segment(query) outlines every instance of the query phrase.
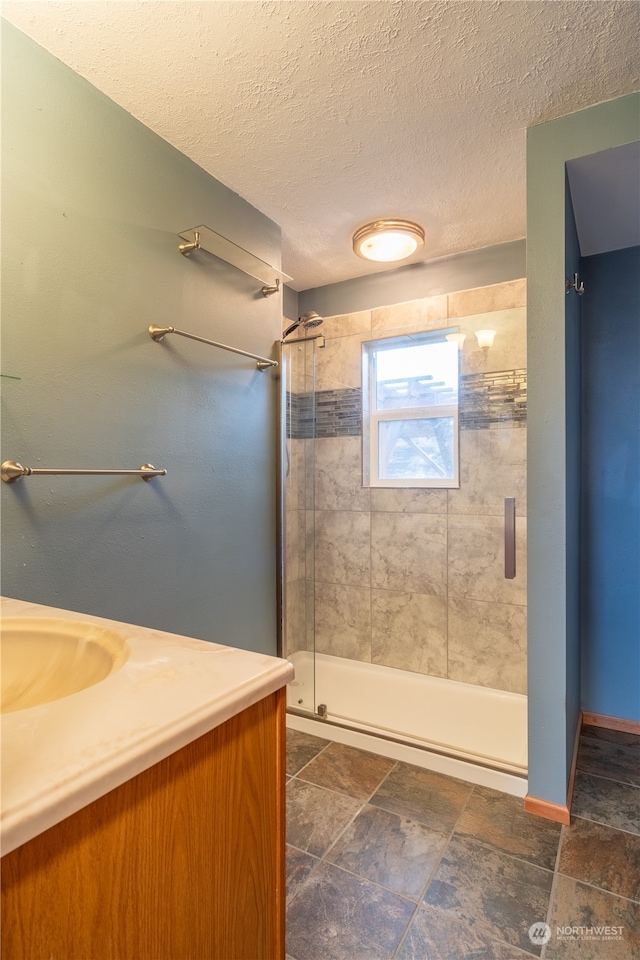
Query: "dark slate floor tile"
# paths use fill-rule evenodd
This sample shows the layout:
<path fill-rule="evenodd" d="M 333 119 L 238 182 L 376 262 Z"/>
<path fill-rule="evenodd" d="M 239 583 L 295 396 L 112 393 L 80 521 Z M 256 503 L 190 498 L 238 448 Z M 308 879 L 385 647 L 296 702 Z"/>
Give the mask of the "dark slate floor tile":
<path fill-rule="evenodd" d="M 311 871 L 320 861 L 316 858 L 289 845 L 286 845 L 286 872 L 287 902 L 292 898 Z"/>
<path fill-rule="evenodd" d="M 462 781 L 405 763 L 399 762 L 370 800 L 371 804 L 375 805 L 401 816 L 416 820 L 438 831 L 448 832 L 452 829 L 471 794 L 472 786 Z"/>
<path fill-rule="evenodd" d="M 638 786 L 640 785 L 640 744 L 624 744 L 611 742 L 601 739 L 591 739 L 582 737 L 580 741 L 577 763 L 577 769 L 587 773 Z"/>
<path fill-rule="evenodd" d="M 572 818 L 571 826 L 564 829 L 558 870 L 561 873 L 627 898 L 640 901 L 640 836 L 613 829 L 587 820 Z"/>
<path fill-rule="evenodd" d="M 633 734 L 590 725 L 583 725 L 581 729 L 581 738 L 583 737 L 607 741 L 611 743 L 640 745 L 640 735 Z"/>
<path fill-rule="evenodd" d="M 475 931 L 472 926 L 453 919 L 447 914 L 442 913 L 431 907 L 423 905 L 413 920 L 406 938 L 397 955 L 397 960 L 521 960 L 535 956 L 510 945 L 493 940 Z"/>
<path fill-rule="evenodd" d="M 293 776 L 331 742 L 300 731 L 287 728 L 286 741 L 286 774 Z"/>
<path fill-rule="evenodd" d="M 541 948 L 533 946 L 528 936 L 530 925 L 546 918 L 552 882 L 553 872 L 493 850 L 467 838 L 453 837 L 428 888 L 424 899 L 427 904 L 469 925 L 481 935 L 510 944 L 539 957 Z"/>
<path fill-rule="evenodd" d="M 298 960 L 391 960 L 415 909 L 415 904 L 360 878 L 355 877 L 329 864 L 323 863 L 307 878 L 287 910 L 287 952 Z"/>
<path fill-rule="evenodd" d="M 439 833 L 416 821 L 401 817 L 367 804 L 345 831 L 327 856 L 327 860 L 357 875 L 380 884 L 396 892 L 415 899 L 419 898 L 448 841 L 448 834 Z"/>
<path fill-rule="evenodd" d="M 561 829 L 560 825 L 525 812 L 522 799 L 483 787 L 476 787 L 455 829 L 455 835 L 471 837 L 504 852 L 550 870 L 555 868 Z"/>
<path fill-rule="evenodd" d="M 586 885 L 560 874 L 557 878 L 549 923 L 551 930 L 551 938 L 545 949 L 545 960 L 631 960 L 640 956 L 640 905 Z M 598 926 L 622 927 L 621 940 L 604 940 L 602 935 L 587 929 Z M 571 934 L 565 934 L 562 929 L 571 927 L 588 928 Z"/>
<path fill-rule="evenodd" d="M 365 801 L 380 784 L 384 778 L 395 765 L 395 761 L 352 747 L 337 743 L 332 743 L 329 747 L 307 765 L 300 775 L 301 779 Z"/>
<path fill-rule="evenodd" d="M 287 841 L 300 850 L 319 857 L 323 856 L 334 841 L 361 807 L 360 801 L 334 793 L 322 788 L 293 778 L 286 787 L 287 801 Z"/>
<path fill-rule="evenodd" d="M 572 815 L 599 822 L 614 828 L 640 834 L 640 788 L 577 771 L 575 781 L 572 809 Z"/>

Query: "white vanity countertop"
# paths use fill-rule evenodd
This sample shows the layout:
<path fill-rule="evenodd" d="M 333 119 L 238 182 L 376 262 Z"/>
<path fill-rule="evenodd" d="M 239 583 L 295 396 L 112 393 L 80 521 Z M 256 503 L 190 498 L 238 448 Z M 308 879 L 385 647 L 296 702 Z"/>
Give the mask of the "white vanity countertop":
<path fill-rule="evenodd" d="M 1 853 L 6 854 L 285 685 L 294 677 L 293 666 L 285 660 L 204 641 L 37 604 L 2 598 L 0 608 L 1 617 L 53 617 L 93 623 L 113 630 L 126 639 L 132 652 L 123 667 L 102 681 L 78 693 L 42 705 L 2 715 L 2 780 Z"/>

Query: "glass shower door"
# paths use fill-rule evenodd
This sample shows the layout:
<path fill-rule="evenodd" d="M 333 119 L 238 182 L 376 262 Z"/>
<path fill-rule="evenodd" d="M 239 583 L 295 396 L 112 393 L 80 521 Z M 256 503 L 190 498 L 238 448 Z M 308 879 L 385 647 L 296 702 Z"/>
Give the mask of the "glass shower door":
<path fill-rule="evenodd" d="M 285 427 L 283 441 L 284 504 L 283 516 L 284 569 L 282 590 L 283 598 L 283 655 L 295 665 L 296 677 L 287 688 L 287 708 L 311 714 L 316 712 L 315 693 L 315 518 L 314 503 L 316 400 L 315 377 L 317 338 L 306 338 L 282 344 L 282 385 L 284 392 Z"/>

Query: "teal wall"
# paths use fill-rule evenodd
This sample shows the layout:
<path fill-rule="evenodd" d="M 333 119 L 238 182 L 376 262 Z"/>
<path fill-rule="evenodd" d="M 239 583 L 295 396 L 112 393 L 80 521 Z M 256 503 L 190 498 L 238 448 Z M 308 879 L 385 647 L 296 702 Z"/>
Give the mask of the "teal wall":
<path fill-rule="evenodd" d="M 566 161 L 640 139 L 640 95 L 634 94 L 528 129 L 527 140 L 528 430 L 528 487 L 529 509 L 528 565 L 529 794 L 564 806 L 579 706 L 577 695 L 579 671 L 579 538 L 575 510 L 580 493 L 577 388 L 577 346 L 573 319 L 565 314 L 568 306 L 572 310 L 572 298 L 565 295 L 565 273 L 572 255 L 566 248 Z"/>
<path fill-rule="evenodd" d="M 518 240 L 435 260 L 413 264 L 299 292 L 297 306 L 300 314 L 313 309 L 323 316 L 335 316 L 467 289 L 510 281 L 524 277 L 526 268 L 525 240 Z"/>
<path fill-rule="evenodd" d="M 249 360 L 179 338 L 155 345 L 145 332 L 149 324 L 172 325 L 267 356 L 281 331 L 281 299 L 262 297 L 257 281 L 203 253 L 186 260 L 177 252 L 178 231 L 203 222 L 266 261 L 280 265 L 279 228 L 10 25 L 2 24 L 2 348 L 2 373 L 21 380 L 2 379 L 2 459 L 17 459 L 27 466 L 137 467 L 148 461 L 169 471 L 159 479 L 32 477 L 2 487 L 2 586 L 3 594 L 271 653 L 276 652 L 275 483 L 277 381 L 272 372 L 260 373 Z"/>
<path fill-rule="evenodd" d="M 583 258 L 581 272 L 586 290 L 582 303 L 583 488 L 582 513 L 582 708 L 587 711 L 640 722 L 640 247 L 635 247 Z"/>

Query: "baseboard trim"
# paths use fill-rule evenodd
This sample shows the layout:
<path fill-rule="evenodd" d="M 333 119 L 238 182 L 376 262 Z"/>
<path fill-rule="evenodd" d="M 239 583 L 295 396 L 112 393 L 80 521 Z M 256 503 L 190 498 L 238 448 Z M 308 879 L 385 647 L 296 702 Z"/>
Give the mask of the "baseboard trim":
<path fill-rule="evenodd" d="M 526 812 L 567 825 L 570 823 L 570 812 L 569 807 L 543 800 L 527 794 L 524 800 L 524 808 Z"/>
<path fill-rule="evenodd" d="M 568 784 L 566 805 L 557 804 L 527 795 L 524 800 L 524 811 L 567 825 L 571 822 L 571 810 L 581 730 L 585 715 L 581 714 L 578 719 L 573 749 L 572 759 Z"/>
<path fill-rule="evenodd" d="M 640 721 L 636 721 L 619 718 L 583 711 L 582 716 L 582 724 L 606 728 L 612 730 L 633 734 L 640 736 Z"/>

